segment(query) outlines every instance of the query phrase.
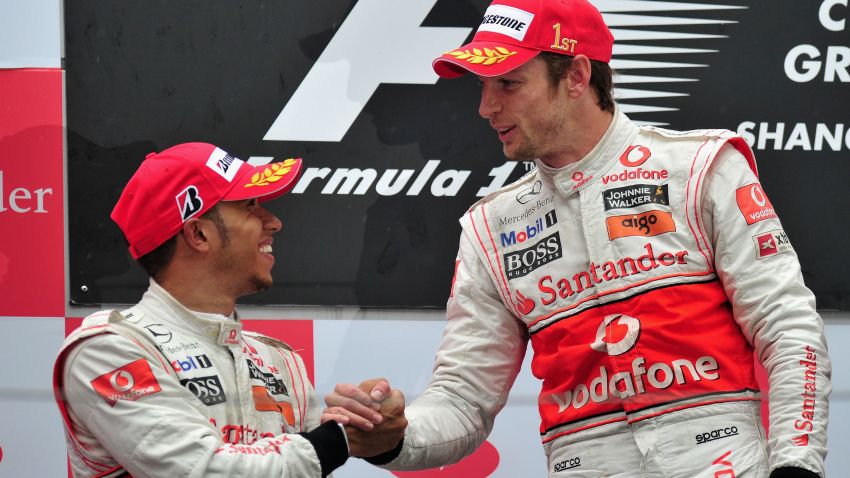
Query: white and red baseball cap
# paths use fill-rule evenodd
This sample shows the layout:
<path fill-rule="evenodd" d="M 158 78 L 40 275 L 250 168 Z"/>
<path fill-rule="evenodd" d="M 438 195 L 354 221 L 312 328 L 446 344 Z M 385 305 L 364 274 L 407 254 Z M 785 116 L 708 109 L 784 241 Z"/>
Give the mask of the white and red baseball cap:
<path fill-rule="evenodd" d="M 432 64 L 435 72 L 442 78 L 455 78 L 469 72 L 486 77 L 502 75 L 519 67 L 543 51 L 572 56 L 582 54 L 593 60 L 607 63 L 611 60 L 614 38 L 598 10 L 588 0 L 494 0 L 487 9 L 481 24 L 471 42 L 438 57 Z"/>
<path fill-rule="evenodd" d="M 133 258 L 138 258 L 153 250 L 176 234 L 186 220 L 203 214 L 220 201 L 234 201 L 256 198 L 263 202 L 282 195 L 292 189 L 301 170 L 302 162 L 299 157 L 262 166 L 253 166 L 211 144 L 195 142 L 179 144 L 161 152 L 148 154 L 127 184 L 111 214 L 111 218 L 119 225 L 129 243 L 129 249 Z"/>

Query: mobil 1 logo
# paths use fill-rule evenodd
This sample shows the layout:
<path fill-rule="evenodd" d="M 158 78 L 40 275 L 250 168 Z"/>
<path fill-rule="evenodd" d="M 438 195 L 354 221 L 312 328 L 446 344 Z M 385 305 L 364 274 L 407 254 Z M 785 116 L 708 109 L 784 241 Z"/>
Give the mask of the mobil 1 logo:
<path fill-rule="evenodd" d="M 509 280 L 525 276 L 536 269 L 552 261 L 562 257 L 562 249 L 559 232 L 554 233 L 545 237 L 530 247 L 506 254 L 503 257 L 506 275 Z"/>

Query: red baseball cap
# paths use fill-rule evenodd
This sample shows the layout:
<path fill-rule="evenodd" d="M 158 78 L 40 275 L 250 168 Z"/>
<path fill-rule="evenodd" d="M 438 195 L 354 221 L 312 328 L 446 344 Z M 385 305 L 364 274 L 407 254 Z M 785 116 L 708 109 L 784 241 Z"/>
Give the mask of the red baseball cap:
<path fill-rule="evenodd" d="M 543 51 L 572 56 L 582 54 L 591 59 L 607 63 L 611 60 L 614 39 L 598 10 L 588 0 L 494 0 L 487 9 L 481 24 L 471 42 L 439 57 L 432 64 L 434 71 L 442 78 L 457 78 L 468 71 L 480 76 L 490 77 L 504 74 L 522 65 Z"/>
<path fill-rule="evenodd" d="M 261 201 L 266 201 L 282 195 L 292 189 L 301 170 L 302 162 L 300 158 L 287 160 L 262 166 L 253 166 L 211 144 L 195 142 L 179 144 L 161 152 L 148 154 L 127 184 L 111 214 L 111 218 L 118 224 L 128 241 L 130 254 L 136 259 L 152 251 L 176 234 L 186 220 L 203 214 L 220 201 L 235 201 L 256 198 Z"/>

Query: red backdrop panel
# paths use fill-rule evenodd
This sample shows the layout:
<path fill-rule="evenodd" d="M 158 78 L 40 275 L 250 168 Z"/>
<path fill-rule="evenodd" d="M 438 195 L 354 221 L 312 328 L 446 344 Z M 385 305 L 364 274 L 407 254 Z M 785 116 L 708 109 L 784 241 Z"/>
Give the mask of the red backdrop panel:
<path fill-rule="evenodd" d="M 64 317 L 64 255 L 63 200 L 62 71 L 47 69 L 0 70 L 0 316 L 20 316 L 24 317 L 45 316 Z"/>

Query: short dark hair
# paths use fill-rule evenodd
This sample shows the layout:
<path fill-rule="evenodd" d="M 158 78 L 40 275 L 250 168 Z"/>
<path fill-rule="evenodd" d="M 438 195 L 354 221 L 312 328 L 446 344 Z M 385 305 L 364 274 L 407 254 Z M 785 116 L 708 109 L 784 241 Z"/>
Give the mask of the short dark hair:
<path fill-rule="evenodd" d="M 597 105 L 604 111 L 614 112 L 613 85 L 613 72 L 608 63 L 601 62 L 596 60 L 590 60 L 591 66 L 591 73 L 590 84 L 594 89 L 597 95 L 598 99 Z M 557 85 L 563 77 L 564 73 L 568 70 L 572 63 L 574 57 L 550 52 L 541 52 L 539 56 L 546 62 L 550 83 L 553 86 Z"/>
<path fill-rule="evenodd" d="M 177 237 L 178 233 L 150 252 L 136 259 L 149 276 L 157 280 L 159 274 L 171 261 L 176 250 Z M 201 217 L 211 220 L 214 223 L 220 234 L 224 245 L 228 245 L 230 241 L 224 222 L 216 204 L 205 213 Z"/>

